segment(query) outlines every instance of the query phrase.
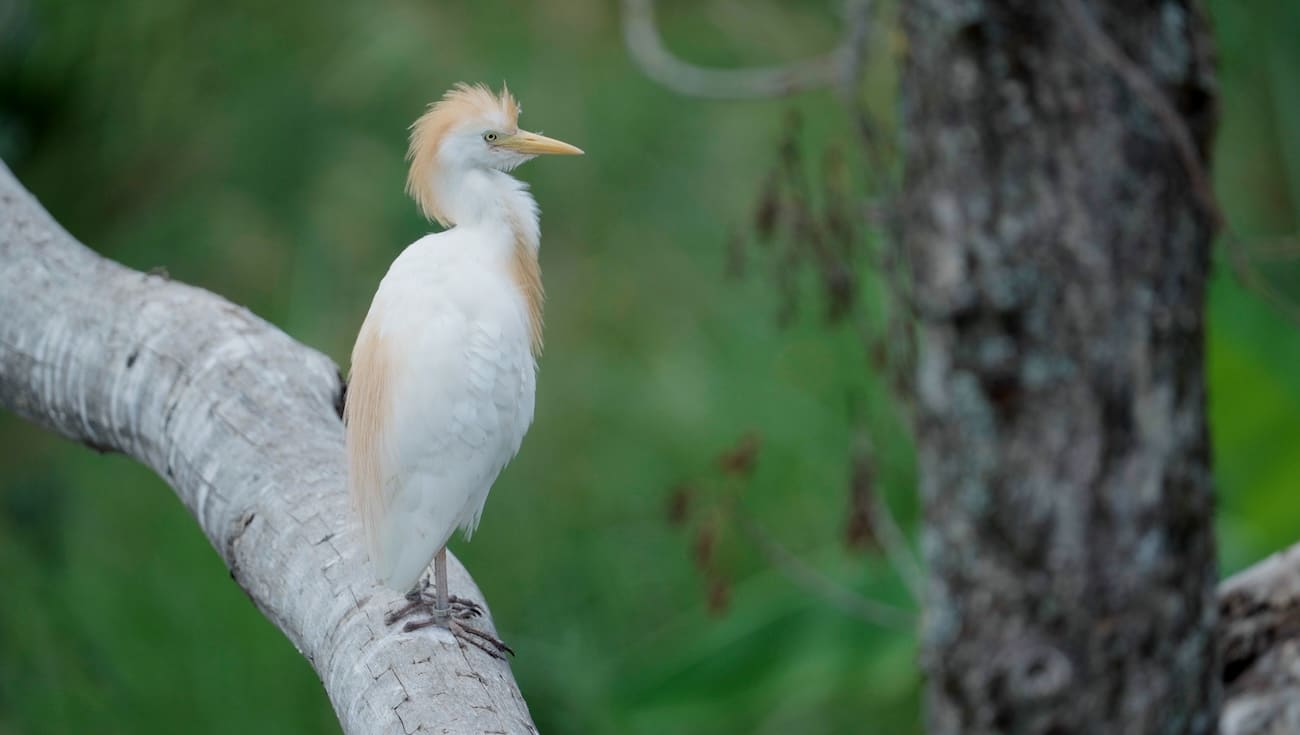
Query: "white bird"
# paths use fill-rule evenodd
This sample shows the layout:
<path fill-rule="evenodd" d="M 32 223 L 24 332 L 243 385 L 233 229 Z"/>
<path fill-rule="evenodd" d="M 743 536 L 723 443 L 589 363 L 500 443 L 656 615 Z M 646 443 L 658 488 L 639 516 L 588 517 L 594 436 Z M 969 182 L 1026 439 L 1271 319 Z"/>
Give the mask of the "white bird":
<path fill-rule="evenodd" d="M 363 523 L 370 556 L 380 582 L 407 595 L 410 604 L 389 616 L 389 624 L 418 610 L 432 614 L 428 620 L 407 622 L 406 630 L 437 624 L 496 657 L 509 650 L 499 641 L 458 621 L 479 613 L 477 606 L 447 593 L 446 544 L 458 527 L 469 537 L 477 526 L 492 483 L 517 450 L 533 418 L 537 360 L 542 348 L 542 286 L 539 264 L 539 210 L 526 185 L 506 173 L 539 154 L 582 154 L 580 148 L 517 128 L 518 104 L 505 87 L 498 96 L 482 85 L 458 84 L 411 126 L 407 190 L 427 216 L 449 229 L 417 239 L 396 258 L 379 286 L 354 347 L 345 411 L 350 493 Z M 435 596 L 426 595 L 420 580 L 433 559 Z"/>

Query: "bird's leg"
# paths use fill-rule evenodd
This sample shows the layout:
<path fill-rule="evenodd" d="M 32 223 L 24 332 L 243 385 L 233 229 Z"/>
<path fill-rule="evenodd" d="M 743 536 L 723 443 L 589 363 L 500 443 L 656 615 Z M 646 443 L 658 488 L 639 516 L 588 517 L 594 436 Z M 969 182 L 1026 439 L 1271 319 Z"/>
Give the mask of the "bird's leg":
<path fill-rule="evenodd" d="M 428 578 L 422 579 L 406 596 L 407 604 L 386 616 L 386 623 L 391 625 L 419 611 L 429 615 L 428 619 L 408 621 L 403 627 L 404 633 L 435 625 L 449 630 L 461 645 L 468 643 L 496 658 L 503 659 L 506 652 L 514 656 L 514 651 L 502 641 L 482 631 L 464 624 L 460 621 L 482 615 L 482 608 L 474 601 L 449 594 L 446 565 L 446 551 L 444 546 L 434 558 L 434 593 L 427 592 L 430 585 Z"/>
<path fill-rule="evenodd" d="M 446 550 L 445 546 L 438 550 L 433 562 L 434 567 L 436 599 L 433 611 L 434 617 L 440 619 L 450 619 L 450 605 L 448 587 L 448 578 L 446 566 Z"/>
<path fill-rule="evenodd" d="M 454 595 L 450 595 L 446 566 L 446 552 L 445 547 L 435 556 L 434 562 L 435 590 L 435 600 L 433 610 L 435 616 L 440 614 L 449 615 L 454 618 L 463 619 L 480 616 L 483 612 L 481 607 L 474 601 Z M 424 587 L 428 588 L 428 579 L 426 578 Z"/>

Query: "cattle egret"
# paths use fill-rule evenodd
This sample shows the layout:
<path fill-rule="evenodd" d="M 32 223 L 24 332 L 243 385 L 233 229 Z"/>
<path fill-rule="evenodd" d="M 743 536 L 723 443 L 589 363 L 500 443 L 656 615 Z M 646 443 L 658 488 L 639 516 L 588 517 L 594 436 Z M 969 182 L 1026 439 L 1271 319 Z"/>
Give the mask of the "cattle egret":
<path fill-rule="evenodd" d="M 380 582 L 407 595 L 408 604 L 389 615 L 388 624 L 423 612 L 430 617 L 406 622 L 405 631 L 436 624 L 497 658 L 510 649 L 498 640 L 461 622 L 481 613 L 476 604 L 448 594 L 445 545 L 458 527 L 469 537 L 477 526 L 491 485 L 518 449 L 533 418 L 537 359 L 541 351 L 543 293 L 539 265 L 539 210 L 526 185 L 506 173 L 540 154 L 581 155 L 580 148 L 517 128 L 518 104 L 505 87 L 498 96 L 482 85 L 458 84 L 411 126 L 407 188 L 426 216 L 448 229 L 418 239 L 398 256 L 379 285 L 354 347 L 345 412 L 350 492 L 363 523 L 370 556 Z M 420 579 L 433 559 L 434 593 Z"/>

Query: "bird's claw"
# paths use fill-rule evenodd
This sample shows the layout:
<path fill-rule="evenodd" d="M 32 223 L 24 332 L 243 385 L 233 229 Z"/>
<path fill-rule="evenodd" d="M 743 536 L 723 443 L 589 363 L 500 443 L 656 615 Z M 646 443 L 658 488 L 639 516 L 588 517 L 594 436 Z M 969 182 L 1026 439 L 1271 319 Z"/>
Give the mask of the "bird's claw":
<path fill-rule="evenodd" d="M 472 600 L 452 595 L 449 600 L 451 606 L 452 616 L 462 619 L 467 619 L 482 616 L 483 610 L 481 606 Z"/>
<path fill-rule="evenodd" d="M 432 626 L 438 626 L 449 630 L 462 648 L 467 644 L 472 645 L 495 659 L 505 660 L 505 654 L 515 655 L 514 651 L 504 642 L 489 634 L 460 622 L 455 616 L 440 618 L 432 617 L 426 620 L 410 621 L 403 626 L 403 632 L 410 632 Z"/>

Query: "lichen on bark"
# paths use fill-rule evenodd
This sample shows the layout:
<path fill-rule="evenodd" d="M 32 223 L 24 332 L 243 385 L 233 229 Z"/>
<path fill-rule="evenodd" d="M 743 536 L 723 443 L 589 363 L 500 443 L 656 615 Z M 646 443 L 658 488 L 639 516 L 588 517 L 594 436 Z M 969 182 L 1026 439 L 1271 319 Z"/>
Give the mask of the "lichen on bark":
<path fill-rule="evenodd" d="M 927 558 L 932 572 L 922 644 L 931 733 L 1212 733 L 1219 699 L 1214 637 L 1216 575 L 1203 362 L 1205 286 L 1214 221 L 1190 183 L 1186 164 L 1150 102 L 1102 59 L 1066 13 L 1068 2 L 913 0 L 903 10 L 909 42 L 904 77 L 905 161 L 903 236 L 913 267 L 920 336 L 917 417 Z M 1177 110 L 1203 162 L 1214 122 L 1213 72 L 1203 20 L 1186 2 L 1098 0 L 1081 4 L 1132 63 Z"/>

